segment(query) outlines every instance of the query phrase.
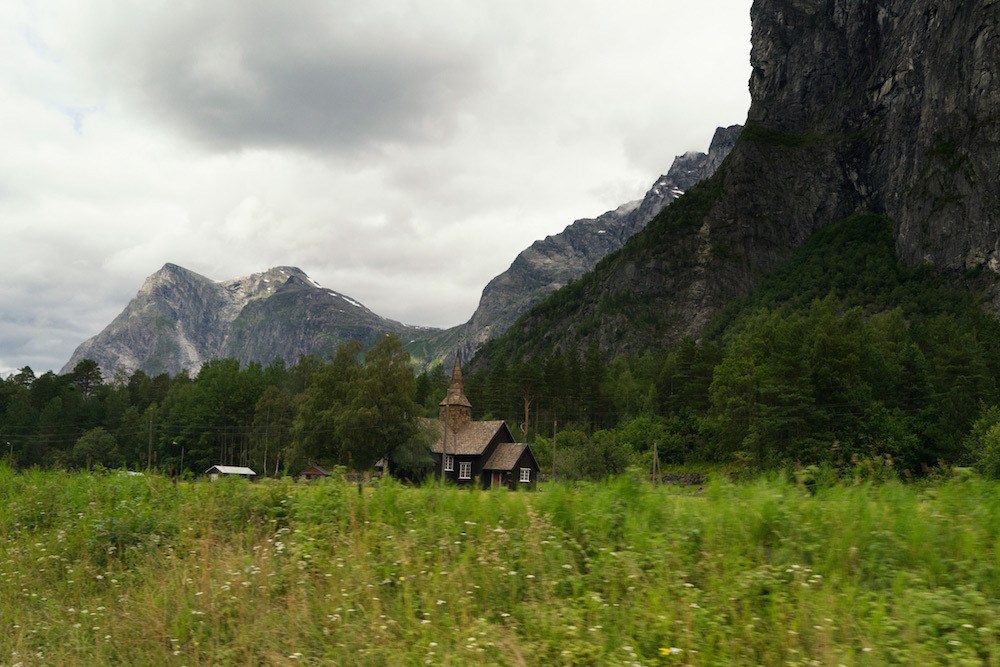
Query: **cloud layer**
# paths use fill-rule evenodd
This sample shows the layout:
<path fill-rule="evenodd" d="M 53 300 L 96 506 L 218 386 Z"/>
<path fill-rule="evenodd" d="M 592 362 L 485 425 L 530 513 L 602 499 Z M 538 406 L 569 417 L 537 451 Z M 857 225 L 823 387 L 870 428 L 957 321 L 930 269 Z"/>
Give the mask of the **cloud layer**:
<path fill-rule="evenodd" d="M 147 276 L 169 260 L 220 281 L 281 264 L 297 265 L 325 285 L 351 296 L 383 315 L 412 324 L 451 326 L 469 318 L 483 286 L 532 241 L 640 195 L 679 152 L 706 147 L 715 126 L 743 121 L 748 106 L 749 0 L 708 0 L 695 4 L 641 0 L 612 9 L 597 0 L 487 3 L 378 0 L 374 2 L 225 0 L 209 3 L 155 0 L 124 8 L 112 0 L 23 1 L 0 8 L 0 58 L 10 65 L 1 71 L 0 240 L 6 252 L 7 279 L 0 287 L 0 374 L 28 364 L 38 371 L 61 367 L 75 346 L 98 331 L 122 309 Z"/>

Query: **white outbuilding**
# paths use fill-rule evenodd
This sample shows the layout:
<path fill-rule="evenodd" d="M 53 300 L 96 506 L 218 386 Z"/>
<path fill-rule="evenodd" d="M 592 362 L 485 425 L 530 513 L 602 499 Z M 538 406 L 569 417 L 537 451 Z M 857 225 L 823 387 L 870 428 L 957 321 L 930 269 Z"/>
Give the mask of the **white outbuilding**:
<path fill-rule="evenodd" d="M 206 471 L 212 481 L 215 481 L 224 476 L 238 476 L 247 479 L 252 479 L 257 475 L 251 468 L 242 466 L 218 465 L 214 465 Z"/>

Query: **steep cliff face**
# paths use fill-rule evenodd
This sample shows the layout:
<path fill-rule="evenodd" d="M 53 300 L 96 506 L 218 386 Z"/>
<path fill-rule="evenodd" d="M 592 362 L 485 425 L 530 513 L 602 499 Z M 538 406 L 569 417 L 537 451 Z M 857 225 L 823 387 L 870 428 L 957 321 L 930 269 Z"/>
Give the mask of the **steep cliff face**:
<path fill-rule="evenodd" d="M 752 104 L 748 122 L 808 140 L 831 143 L 838 168 L 828 176 L 852 184 L 858 203 L 895 219 L 898 252 L 910 262 L 927 261 L 943 269 L 968 269 L 983 266 L 995 272 L 1000 269 L 997 226 L 1000 215 L 1000 2 L 994 0 L 962 1 L 898 0 L 877 2 L 856 0 L 759 0 L 754 4 Z"/>
<path fill-rule="evenodd" d="M 267 298 L 253 300 L 244 307 L 229 328 L 229 333 L 217 357 L 239 358 L 242 362 L 281 359 L 290 365 L 297 361 L 302 354 L 311 354 L 324 358 L 331 356 L 339 345 L 348 341 L 358 341 L 366 348 L 375 344 L 379 338 L 390 333 L 405 341 L 432 330 L 408 326 L 379 316 L 358 302 L 333 290 L 320 288 L 307 278 L 292 276 Z"/>
<path fill-rule="evenodd" d="M 243 363 L 256 362 L 267 363 L 278 358 L 292 364 L 301 354 L 330 354 L 344 339 L 370 343 L 385 332 L 403 336 L 419 331 L 380 317 L 352 299 L 328 289 L 321 288 L 297 267 L 281 267 L 220 283 L 173 264 L 168 264 L 148 278 L 128 306 L 100 333 L 79 346 L 61 372 L 67 372 L 86 357 L 96 361 L 107 379 L 118 369 L 131 373 L 140 369 L 149 374 L 197 371 L 205 361 L 215 358 L 236 358 Z"/>
<path fill-rule="evenodd" d="M 107 378 L 119 367 L 130 372 L 140 368 L 153 373 L 166 372 L 176 373 L 182 368 L 197 368 L 206 357 L 206 352 L 219 346 L 224 338 L 223 313 L 233 308 L 228 292 L 205 277 L 173 264 L 166 264 L 163 268 L 148 277 L 133 300 L 104 330 L 78 347 L 61 372 L 67 372 L 83 359 L 90 358 L 97 362 Z"/>
<path fill-rule="evenodd" d="M 596 343 L 607 356 L 676 343 L 682 336 L 698 336 L 716 312 L 733 298 L 752 289 L 762 275 L 779 265 L 817 229 L 862 209 L 884 214 L 893 220 L 898 253 L 908 262 L 928 262 L 944 271 L 981 268 L 1000 272 L 1000 79 L 999 1 L 948 0 L 755 0 L 753 7 L 751 106 L 741 139 L 715 176 L 669 208 L 572 291 L 530 312 L 508 348 L 522 351 Z"/>

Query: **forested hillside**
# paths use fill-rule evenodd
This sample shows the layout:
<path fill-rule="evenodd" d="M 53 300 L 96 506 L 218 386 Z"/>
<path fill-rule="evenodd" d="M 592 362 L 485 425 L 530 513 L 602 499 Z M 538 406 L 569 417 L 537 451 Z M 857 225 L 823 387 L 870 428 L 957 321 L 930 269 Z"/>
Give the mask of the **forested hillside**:
<path fill-rule="evenodd" d="M 821 230 L 783 267 L 763 278 L 758 289 L 717 315 L 698 342 L 687 338 L 671 349 L 605 361 L 595 345 L 540 354 L 513 332 L 486 347 L 467 383 L 474 403 L 499 416 L 523 422 L 527 401 L 529 429 L 545 437 L 558 430 L 557 443 L 588 447 L 591 456 L 611 458 L 657 445 L 662 459 L 673 461 L 723 461 L 768 467 L 785 463 L 846 463 L 866 457 L 889 458 L 903 470 L 918 471 L 941 462 L 958 463 L 974 460 L 979 444 L 965 438 L 983 408 L 1000 401 L 994 369 L 1000 364 L 1000 322 L 985 312 L 969 287 L 975 277 L 967 276 L 961 288 L 926 266 L 909 267 L 896 258 L 890 220 L 875 215 L 857 215 Z M 537 316 L 567 306 L 572 287 L 543 304 Z M 685 209 L 674 207 L 653 225 L 665 226 Z"/>

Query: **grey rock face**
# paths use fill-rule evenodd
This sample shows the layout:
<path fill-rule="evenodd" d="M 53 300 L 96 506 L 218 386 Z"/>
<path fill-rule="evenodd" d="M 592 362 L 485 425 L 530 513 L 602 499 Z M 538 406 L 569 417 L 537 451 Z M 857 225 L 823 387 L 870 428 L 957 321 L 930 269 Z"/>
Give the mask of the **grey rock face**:
<path fill-rule="evenodd" d="M 468 356 L 486 341 L 503 333 L 529 308 L 562 286 L 592 270 L 602 258 L 619 249 L 661 211 L 696 183 L 712 175 L 735 145 L 743 127 L 737 125 L 726 128 L 718 128 L 712 140 L 708 153 L 690 152 L 675 158 L 671 168 L 652 185 L 642 200 L 628 203 L 592 219 L 576 220 L 560 233 L 535 242 L 515 259 L 509 269 L 489 282 L 484 290 L 477 309 L 462 331 L 463 353 Z"/>
<path fill-rule="evenodd" d="M 646 234 L 643 252 L 622 252 L 587 285 L 587 293 L 571 314 L 558 323 L 533 317 L 523 323 L 526 335 L 558 346 L 561 341 L 596 342 L 607 356 L 640 351 L 651 336 L 629 336 L 636 323 L 600 314 L 597 304 L 603 296 L 627 294 L 656 325 L 657 344 L 667 347 L 685 336 L 697 337 L 720 307 L 752 288 L 760 276 L 782 262 L 817 229 L 863 209 L 893 218 L 898 252 L 907 262 L 927 262 L 946 272 L 981 268 L 994 277 L 1000 270 L 1000 0 L 754 0 L 753 9 L 751 108 L 740 140 L 706 192 L 713 198 L 700 223 Z M 586 333 L 580 330 L 579 322 L 596 322 Z M 995 305 L 1000 306 L 1000 289 L 994 288 Z"/>
<path fill-rule="evenodd" d="M 752 104 L 749 121 L 767 128 L 826 140 L 833 167 L 826 175 L 825 189 L 846 191 L 855 204 L 890 216 L 896 223 L 897 249 L 909 262 L 929 262 L 944 270 L 984 267 L 996 273 L 1000 268 L 998 249 L 1000 214 L 1000 1 L 984 0 L 974 2 L 917 0 L 822 0 L 802 1 L 758 0 L 754 5 Z M 830 221 L 817 216 L 812 227 Z"/>
<path fill-rule="evenodd" d="M 344 339 L 372 343 L 387 332 L 402 336 L 422 331 L 379 317 L 353 299 L 320 287 L 297 267 L 282 267 L 219 283 L 173 264 L 168 264 L 148 278 L 133 300 L 103 331 L 79 346 L 61 372 L 68 372 L 83 358 L 96 360 L 107 378 L 119 369 L 129 373 L 140 369 L 149 374 L 197 371 L 204 362 L 214 358 L 233 357 L 244 363 L 254 362 L 267 363 L 277 358 L 291 364 L 304 354 L 330 355 Z"/>
<path fill-rule="evenodd" d="M 254 300 L 244 307 L 232 324 L 219 356 L 239 359 L 243 362 L 271 360 L 278 358 L 292 365 L 302 354 L 312 354 L 324 359 L 333 354 L 342 342 L 358 341 L 367 349 L 383 336 L 390 333 L 405 341 L 434 330 L 409 326 L 379 316 L 358 302 L 333 290 L 320 288 L 307 277 L 292 276 L 267 298 Z"/>

